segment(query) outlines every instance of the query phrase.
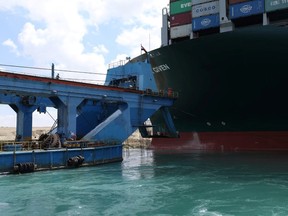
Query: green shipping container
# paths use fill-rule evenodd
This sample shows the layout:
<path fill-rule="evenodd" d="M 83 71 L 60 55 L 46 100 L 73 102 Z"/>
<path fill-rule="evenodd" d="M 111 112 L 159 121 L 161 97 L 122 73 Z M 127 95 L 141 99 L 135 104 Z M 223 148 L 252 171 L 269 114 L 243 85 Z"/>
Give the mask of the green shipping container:
<path fill-rule="evenodd" d="M 181 1 L 171 2 L 170 7 L 170 15 L 173 15 L 182 13 L 186 12 L 191 11 L 192 5 L 192 1 L 190 0 L 179 0 Z"/>
<path fill-rule="evenodd" d="M 286 9 L 288 8 L 288 0 L 265 0 L 265 11 L 268 12 L 277 10 Z"/>

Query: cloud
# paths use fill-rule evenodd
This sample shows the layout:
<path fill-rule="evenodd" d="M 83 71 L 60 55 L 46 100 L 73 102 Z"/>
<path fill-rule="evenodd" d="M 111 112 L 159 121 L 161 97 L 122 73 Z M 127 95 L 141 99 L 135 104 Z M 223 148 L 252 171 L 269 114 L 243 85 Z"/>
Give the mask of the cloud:
<path fill-rule="evenodd" d="M 101 44 L 96 46 L 93 48 L 93 51 L 96 53 L 101 53 L 105 54 L 109 53 L 109 50 L 104 46 L 106 45 Z"/>
<path fill-rule="evenodd" d="M 11 48 L 15 50 L 16 48 L 17 50 L 17 47 L 14 42 L 10 39 L 7 40 L 2 43 L 2 44 Z"/>
<path fill-rule="evenodd" d="M 160 41 L 159 37 L 155 37 L 154 35 L 156 31 L 154 30 L 156 29 L 146 29 L 142 27 L 135 27 L 133 28 L 128 30 L 124 30 L 117 36 L 116 41 L 116 42 L 124 47 L 128 47 L 130 50 L 131 56 L 136 56 L 140 54 L 141 45 L 142 45 L 147 49 L 145 50 L 150 50 L 159 47 Z"/>
<path fill-rule="evenodd" d="M 5 40 L 2 44 L 2 45 L 10 47 L 12 52 L 16 54 L 18 57 L 20 55 L 18 51 L 18 47 L 17 46 L 11 39 L 9 39 Z"/>
<path fill-rule="evenodd" d="M 47 40 L 46 36 L 48 32 L 46 31 L 48 30 L 36 29 L 35 30 L 35 26 L 31 23 L 26 23 L 23 28 L 22 32 L 20 33 L 18 38 L 21 44 L 24 45 L 31 47 L 42 47 L 46 45 L 47 45 Z"/>
<path fill-rule="evenodd" d="M 122 27 L 121 32 L 109 32 L 109 34 L 115 34 L 114 40 L 109 43 L 117 43 L 122 48 L 120 52 L 132 57 L 140 54 L 140 43 L 148 49 L 157 48 L 160 44 L 161 8 L 165 6 L 166 0 L 158 0 L 153 2 L 140 0 L 114 0 L 110 1 L 100 0 L 48 0 L 25 0 L 11 1 L 7 4 L 0 3 L 1 10 L 12 10 L 18 7 L 24 8 L 27 21 L 19 31 L 18 40 L 13 42 L 20 54 L 32 59 L 36 66 L 50 66 L 53 61 L 57 67 L 60 64 L 62 69 L 93 71 L 101 73 L 105 73 L 107 68 L 106 55 L 112 55 L 115 50 L 110 50 L 104 45 L 103 41 L 93 41 L 92 49 L 88 49 L 87 45 L 84 40 L 90 34 L 91 38 L 91 31 L 104 33 L 103 31 L 109 31 L 109 26 L 114 24 Z M 115 59 L 120 53 L 114 53 L 109 59 Z M 12 42 L 9 46 L 12 48 Z M 75 78 L 79 75 L 74 75 Z"/>

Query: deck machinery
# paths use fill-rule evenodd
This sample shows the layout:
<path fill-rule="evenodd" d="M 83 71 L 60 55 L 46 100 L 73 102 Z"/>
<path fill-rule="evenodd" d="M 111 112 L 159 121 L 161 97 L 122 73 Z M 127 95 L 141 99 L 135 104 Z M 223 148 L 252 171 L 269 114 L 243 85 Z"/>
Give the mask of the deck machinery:
<path fill-rule="evenodd" d="M 98 85 L 57 79 L 53 77 L 49 78 L 4 72 L 0 72 L 0 104 L 7 104 L 17 113 L 16 134 L 15 140 L 19 144 L 2 142 L 0 156 L 0 172 L 36 170 L 67 167 L 72 159 L 72 165 L 86 164 L 91 165 L 99 163 L 122 160 L 122 144 L 137 128 L 141 128 L 141 133 L 147 136 L 152 136 L 157 133 L 149 133 L 145 121 L 158 110 L 162 111 L 164 121 L 172 137 L 178 136 L 167 107 L 171 106 L 178 95 L 170 90 L 157 91 L 150 64 L 146 62 L 124 64 L 108 69 L 105 85 Z M 57 127 L 52 138 L 50 135 L 50 144 L 46 142 L 45 150 L 37 142 L 37 148 L 30 147 L 27 151 L 18 151 L 23 149 L 23 143 L 32 141 L 32 119 L 34 110 L 45 114 L 47 107 L 54 107 L 57 111 Z"/>

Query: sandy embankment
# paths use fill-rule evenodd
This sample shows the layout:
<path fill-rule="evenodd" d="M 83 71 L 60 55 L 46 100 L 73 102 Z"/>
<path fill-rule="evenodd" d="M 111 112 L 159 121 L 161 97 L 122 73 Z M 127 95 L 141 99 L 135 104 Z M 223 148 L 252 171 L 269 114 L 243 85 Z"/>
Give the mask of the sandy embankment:
<path fill-rule="evenodd" d="M 145 148 L 149 146 L 151 142 L 151 139 L 147 138 L 142 138 L 139 132 L 137 131 L 129 137 L 124 143 L 124 147 L 127 148 Z M 16 130 L 15 128 L 11 127 L 0 127 L 0 140 L 15 140 Z M 38 139 L 40 135 L 49 132 L 50 128 L 51 127 L 35 127 L 34 129 L 33 127 L 32 135 L 33 139 Z"/>
<path fill-rule="evenodd" d="M 0 127 L 0 140 L 15 140 L 16 132 L 16 128 L 12 127 Z M 32 133 L 32 139 L 38 139 L 40 135 L 45 133 L 49 132 L 50 128 L 51 127 L 34 127 Z"/>

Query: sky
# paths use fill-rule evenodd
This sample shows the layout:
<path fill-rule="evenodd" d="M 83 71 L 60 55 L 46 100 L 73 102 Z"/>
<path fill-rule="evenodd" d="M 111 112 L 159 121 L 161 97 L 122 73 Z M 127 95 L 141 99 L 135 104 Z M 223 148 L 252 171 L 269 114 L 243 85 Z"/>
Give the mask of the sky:
<path fill-rule="evenodd" d="M 4 65 L 18 65 L 22 66 L 50 68 L 53 62 L 56 69 L 83 71 L 96 73 L 81 75 L 84 80 L 90 79 L 95 83 L 101 83 L 107 70 L 109 64 L 120 60 L 124 60 L 128 57 L 137 57 L 141 52 L 141 43 L 148 51 L 160 47 L 161 29 L 161 20 L 162 8 L 167 7 L 168 0 L 45 0 L 0 0 L 0 70 L 47 76 L 50 71 L 42 71 L 9 67 Z M 0 127 L 16 127 L 16 113 L 7 105 L 0 105 Z M 47 114 L 38 114 L 34 111 L 33 118 L 33 127 L 52 126 L 54 120 Z M 59 72 L 60 78 L 72 79 L 79 78 L 79 74 Z M 48 111 L 55 120 L 57 115 L 55 108 L 49 108 Z"/>

